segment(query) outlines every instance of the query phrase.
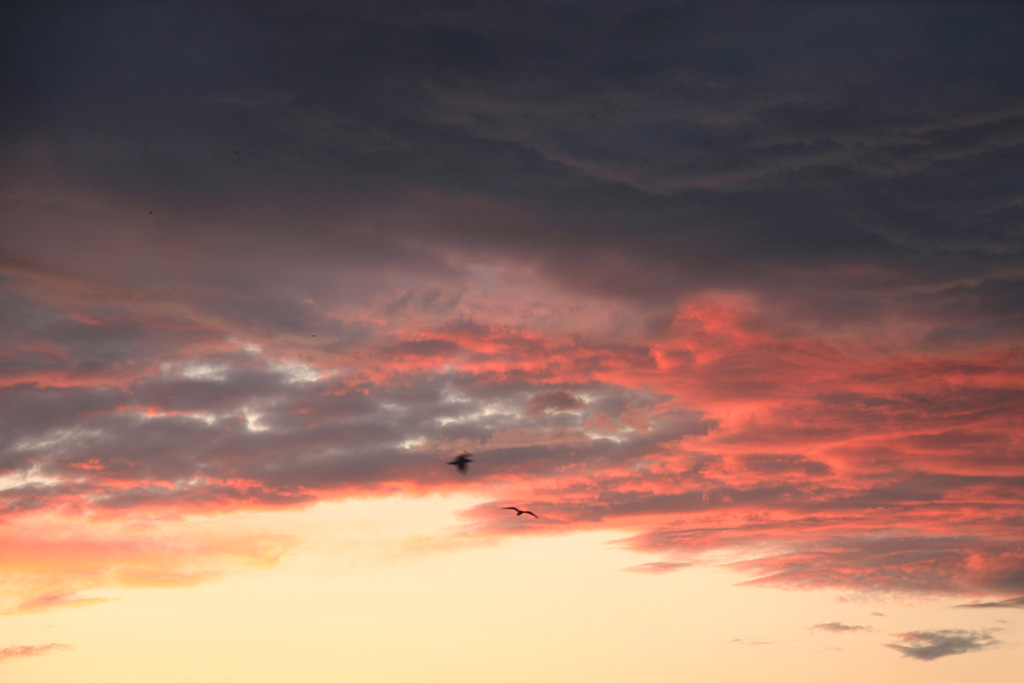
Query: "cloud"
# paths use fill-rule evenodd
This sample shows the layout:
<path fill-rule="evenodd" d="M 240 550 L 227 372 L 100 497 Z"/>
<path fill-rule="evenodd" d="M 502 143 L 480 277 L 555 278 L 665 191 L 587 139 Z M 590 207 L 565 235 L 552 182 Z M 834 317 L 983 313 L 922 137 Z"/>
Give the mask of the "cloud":
<path fill-rule="evenodd" d="M 625 568 L 625 571 L 640 573 L 660 574 L 673 572 L 686 567 L 691 566 L 691 564 L 686 562 L 650 562 Z"/>
<path fill-rule="evenodd" d="M 997 601 L 973 603 L 957 605 L 955 607 L 962 608 L 1024 608 L 1024 597 L 1016 597 Z"/>
<path fill-rule="evenodd" d="M 66 516 L 51 512 L 39 512 L 15 525 L 7 525 L 0 535 L 5 551 L 0 560 L 0 583 L 5 598 L 0 603 L 0 612 L 7 614 L 28 614 L 98 604 L 108 599 L 84 596 L 82 592 L 112 588 L 192 586 L 214 580 L 229 573 L 276 565 L 295 545 L 294 539 L 282 535 L 245 533 L 236 529 L 232 532 L 190 529 L 189 521 L 139 515 L 85 520 L 73 513 Z"/>
<path fill-rule="evenodd" d="M 831 622 L 827 623 L 817 624 L 811 628 L 837 633 L 843 633 L 861 631 L 871 631 L 876 630 L 871 627 L 859 625 L 848 625 L 837 622 Z"/>
<path fill-rule="evenodd" d="M 175 4 L 150 12 L 82 6 L 21 10 L 5 25 L 13 68 L 4 110 L 2 221 L 9 225 L 0 262 L 0 338 L 0 514 L 15 527 L 41 512 L 127 519 L 137 514 L 204 515 L 248 508 L 272 509 L 350 495 L 417 495 L 454 489 L 543 504 L 548 534 L 605 525 L 659 569 L 725 550 L 754 584 L 909 593 L 1017 594 L 1024 586 L 1019 536 L 1024 368 L 1019 195 L 1013 182 L 1024 106 L 1011 65 L 1024 60 L 1014 3 L 909 5 L 801 8 L 801 3 L 740 2 L 666 8 L 587 3 L 537 3 L 519 12 L 462 3 L 424 5 L 413 18 L 400 3 L 289 7 L 259 2 L 211 8 L 197 32 L 193 15 Z M 163 575 L 134 539 L 122 547 L 111 537 L 89 539 L 100 557 L 124 555 L 136 574 L 186 585 L 236 566 L 204 539 L 194 540 L 195 567 L 154 547 L 169 564 Z M 90 580 L 67 586 L 58 571 L 18 599 L 27 607 L 74 603 L 77 591 L 117 583 L 77 554 Z M 473 508 L 466 515 L 476 539 L 515 532 Z M 444 461 L 465 448 L 477 456 L 470 477 L 454 477 Z M 238 556 L 263 557 L 254 540 Z"/>
<path fill-rule="evenodd" d="M 108 598 L 91 598 L 83 597 L 73 593 L 66 593 L 62 594 L 43 594 L 34 596 L 22 602 L 13 608 L 2 614 L 25 614 L 51 611 L 59 608 L 88 606 L 108 601 Z"/>
<path fill-rule="evenodd" d="M 31 645 L 11 646 L 0 649 L 0 661 L 13 658 L 31 656 L 38 656 L 52 654 L 59 651 L 71 649 L 71 646 L 60 643 L 50 643 L 42 645 Z"/>
<path fill-rule="evenodd" d="M 996 640 L 989 631 L 972 631 L 958 629 L 932 631 L 918 631 L 898 634 L 899 642 L 884 645 L 900 652 L 905 656 L 923 661 L 929 661 L 947 656 L 983 650 L 999 645 L 1000 641 Z"/>
<path fill-rule="evenodd" d="M 554 389 L 539 392 L 532 396 L 526 405 L 526 415 L 538 415 L 547 411 L 569 411 L 579 409 L 586 405 L 585 402 L 573 395 L 571 391 Z"/>

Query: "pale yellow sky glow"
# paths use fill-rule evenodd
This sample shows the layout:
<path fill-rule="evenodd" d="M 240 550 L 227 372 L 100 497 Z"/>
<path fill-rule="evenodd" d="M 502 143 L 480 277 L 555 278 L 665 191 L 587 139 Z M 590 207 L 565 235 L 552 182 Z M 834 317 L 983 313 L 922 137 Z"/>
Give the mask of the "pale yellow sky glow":
<path fill-rule="evenodd" d="M 307 681 L 488 681 L 559 680 L 668 682 L 682 680 L 811 682 L 816 681 L 1006 681 L 1021 653 L 1013 640 L 981 657 L 918 663 L 879 645 L 896 641 L 893 633 L 940 628 L 954 621 L 958 628 L 1021 627 L 1019 610 L 954 610 L 949 599 L 848 595 L 827 591 L 798 591 L 735 585 L 746 577 L 721 566 L 694 566 L 663 574 L 623 571 L 651 558 L 615 547 L 621 532 L 587 532 L 558 536 L 522 536 L 480 544 L 459 543 L 459 511 L 482 501 L 453 494 L 446 497 L 352 500 L 284 511 L 239 513 L 169 523 L 177 532 L 191 525 L 220 538 L 261 533 L 290 534 L 296 543 L 276 566 L 230 568 L 219 578 L 193 586 L 169 588 L 97 588 L 88 595 L 110 600 L 86 607 L 0 617 L 0 636 L 9 641 L 74 643 L 73 648 L 37 657 L 19 657 L 3 662 L 5 680 L 31 683 L 61 680 L 106 683 L 194 681 L 200 683 Z M 833 633 L 813 626 L 835 622 L 874 629 Z M 157 536 L 164 531 L 158 523 L 150 531 Z"/>

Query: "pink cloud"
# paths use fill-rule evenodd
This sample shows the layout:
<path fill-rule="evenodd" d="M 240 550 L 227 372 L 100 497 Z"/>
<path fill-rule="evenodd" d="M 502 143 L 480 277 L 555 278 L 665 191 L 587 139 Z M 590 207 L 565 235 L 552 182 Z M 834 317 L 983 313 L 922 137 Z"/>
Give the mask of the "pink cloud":
<path fill-rule="evenodd" d="M 12 516 L 40 509 L 86 511 L 111 518 L 146 508 L 209 514 L 221 510 L 308 504 L 321 498 L 507 487 L 547 510 L 543 534 L 602 525 L 622 530 L 624 546 L 676 562 L 726 547 L 749 556 L 732 566 L 764 584 L 897 591 L 1013 591 L 1024 559 L 1015 552 L 1011 522 L 1020 512 L 1016 481 L 1024 472 L 1017 445 L 1024 436 L 1018 417 L 1024 405 L 1024 371 L 1014 348 L 996 345 L 924 353 L 915 338 L 794 328 L 753 295 L 706 292 L 682 301 L 663 325 L 648 333 L 592 325 L 587 336 L 559 330 L 565 319 L 555 314 L 530 326 L 508 312 L 514 301 L 482 296 L 468 283 L 459 302 L 474 311 L 472 319 L 452 308 L 437 308 L 428 283 L 387 300 L 337 303 L 337 314 L 284 302 L 279 308 L 214 310 L 199 289 L 186 288 L 137 297 L 109 283 L 23 268 L 17 271 L 35 316 L 56 322 L 25 338 L 23 349 L 43 349 L 38 356 L 17 356 L 30 372 L 0 391 L 9 426 L 5 465 L 10 484 L 0 492 L 0 509 Z M 136 580 L 184 584 L 208 576 L 202 568 L 155 569 L 145 563 L 132 571 Z M 498 520 L 471 512 L 476 536 L 520 533 Z M 907 552 L 896 552 L 881 534 L 895 516 L 907 527 Z M 560 313 L 598 304 L 564 294 L 550 295 L 543 306 Z M 455 477 L 444 463 L 462 449 L 475 453 L 468 477 Z M 38 595 L 66 595 L 99 583 L 40 588 Z M 289 321 L 308 334 L 285 330 L 276 320 Z"/>
<path fill-rule="evenodd" d="M 47 655 L 66 650 L 71 649 L 71 646 L 60 643 L 50 643 L 42 645 L 31 645 L 11 646 L 0 649 L 0 661 L 7 659 L 30 656 L 38 656 Z"/>
<path fill-rule="evenodd" d="M 55 593 L 37 595 L 26 600 L 4 613 L 9 614 L 23 614 L 44 612 L 67 607 L 80 607 L 93 605 L 108 601 L 108 598 L 86 598 L 73 593 L 56 594 Z"/>

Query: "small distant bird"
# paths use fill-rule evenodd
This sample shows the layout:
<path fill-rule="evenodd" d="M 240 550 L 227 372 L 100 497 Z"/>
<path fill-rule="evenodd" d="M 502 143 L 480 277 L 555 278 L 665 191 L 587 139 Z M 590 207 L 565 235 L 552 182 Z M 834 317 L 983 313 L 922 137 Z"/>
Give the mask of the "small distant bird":
<path fill-rule="evenodd" d="M 539 517 L 531 511 L 527 510 L 521 510 L 516 507 L 504 507 L 501 509 L 509 510 L 513 510 L 517 512 L 517 517 L 526 514 L 533 516 L 535 518 Z"/>
<path fill-rule="evenodd" d="M 461 474 L 466 474 L 468 463 L 473 462 L 473 460 L 470 453 L 465 451 L 446 464 L 455 466 Z"/>

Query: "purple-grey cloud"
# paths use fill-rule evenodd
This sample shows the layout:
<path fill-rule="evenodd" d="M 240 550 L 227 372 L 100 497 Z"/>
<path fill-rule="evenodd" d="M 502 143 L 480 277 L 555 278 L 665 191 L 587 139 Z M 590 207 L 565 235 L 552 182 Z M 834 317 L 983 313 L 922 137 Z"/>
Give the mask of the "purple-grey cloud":
<path fill-rule="evenodd" d="M 1000 645 L 1000 641 L 994 638 L 989 631 L 975 631 L 960 629 L 948 629 L 932 631 L 917 631 L 898 634 L 899 642 L 885 644 L 885 646 L 898 651 L 907 657 L 924 661 L 929 661 L 948 656 L 984 650 Z"/>
<path fill-rule="evenodd" d="M 552 389 L 539 392 L 530 398 L 526 405 L 526 415 L 538 415 L 546 411 L 570 411 L 582 408 L 586 403 L 567 390 Z"/>
<path fill-rule="evenodd" d="M 874 631 L 875 629 L 869 626 L 857 625 L 849 625 L 838 622 L 829 622 L 814 625 L 812 628 L 835 633 L 844 633 L 862 631 Z"/>

